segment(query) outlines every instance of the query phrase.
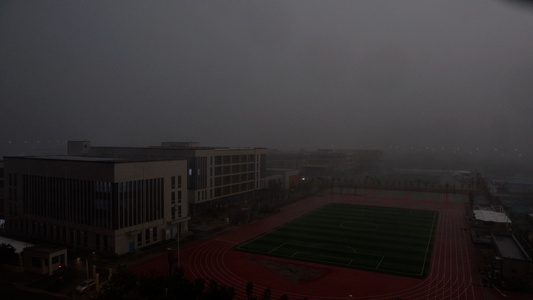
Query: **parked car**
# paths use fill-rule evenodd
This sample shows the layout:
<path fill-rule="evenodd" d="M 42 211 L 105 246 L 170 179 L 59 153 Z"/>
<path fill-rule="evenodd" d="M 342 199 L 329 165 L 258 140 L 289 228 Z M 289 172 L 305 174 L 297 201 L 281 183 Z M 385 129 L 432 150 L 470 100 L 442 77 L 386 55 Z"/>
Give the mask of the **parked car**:
<path fill-rule="evenodd" d="M 75 288 L 75 291 L 78 293 L 83 293 L 87 291 L 92 288 L 95 284 L 95 280 L 91 279 L 89 279 L 84 281 Z"/>

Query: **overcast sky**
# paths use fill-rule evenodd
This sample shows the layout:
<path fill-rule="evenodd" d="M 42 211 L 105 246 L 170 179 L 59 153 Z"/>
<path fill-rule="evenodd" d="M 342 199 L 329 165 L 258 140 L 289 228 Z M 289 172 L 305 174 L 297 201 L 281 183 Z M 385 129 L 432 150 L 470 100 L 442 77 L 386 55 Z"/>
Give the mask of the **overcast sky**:
<path fill-rule="evenodd" d="M 533 133 L 533 8 L 503 0 L 430 0 L 212 1 L 4 1 L 0 2 L 0 155 L 8 154 L 13 144 L 89 139 L 96 145 L 149 146 L 164 141 L 197 141 L 206 146 L 258 146 L 281 149 L 402 147 L 480 149 L 507 148 L 529 154 Z"/>

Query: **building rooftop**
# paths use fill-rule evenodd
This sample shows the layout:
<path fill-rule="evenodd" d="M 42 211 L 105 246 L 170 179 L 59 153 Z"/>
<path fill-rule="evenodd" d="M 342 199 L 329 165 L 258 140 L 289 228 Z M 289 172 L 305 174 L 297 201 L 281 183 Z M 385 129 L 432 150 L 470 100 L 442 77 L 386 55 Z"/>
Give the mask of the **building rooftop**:
<path fill-rule="evenodd" d="M 474 210 L 474 212 L 476 220 L 480 220 L 485 222 L 506 223 L 512 223 L 505 213 L 492 211 L 493 210 Z"/>
<path fill-rule="evenodd" d="M 21 253 L 24 249 L 24 248 L 29 247 L 34 245 L 23 241 L 15 240 L 0 236 L 0 244 L 8 244 L 14 247 L 17 253 Z"/>
<path fill-rule="evenodd" d="M 49 245 L 34 245 L 36 246 L 31 246 L 24 249 L 24 250 L 29 251 L 42 253 L 46 253 L 48 254 L 57 252 L 66 249 L 65 247 L 60 247 Z"/>
<path fill-rule="evenodd" d="M 521 260 L 530 260 L 530 259 L 526 252 L 522 248 L 518 242 L 513 235 L 509 234 L 496 234 L 492 234 L 494 242 L 496 245 L 500 254 L 503 258 L 507 258 Z"/>

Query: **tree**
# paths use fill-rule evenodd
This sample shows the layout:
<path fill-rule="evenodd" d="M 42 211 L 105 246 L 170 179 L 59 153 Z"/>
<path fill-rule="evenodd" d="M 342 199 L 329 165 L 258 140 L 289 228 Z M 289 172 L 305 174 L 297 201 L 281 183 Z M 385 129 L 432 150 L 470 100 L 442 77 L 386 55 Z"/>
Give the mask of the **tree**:
<path fill-rule="evenodd" d="M 0 246 L 0 264 L 7 264 L 18 265 L 18 256 L 16 252 L 16 249 L 10 244 L 5 243 L 1 243 Z"/>
<path fill-rule="evenodd" d="M 130 298 L 138 292 L 137 280 L 137 276 L 133 273 L 129 271 L 124 268 L 119 268 L 113 275 L 110 280 L 105 283 L 100 291 L 96 294 L 94 299 L 99 300 L 117 300 L 126 299 Z"/>
<path fill-rule="evenodd" d="M 221 285 L 220 285 L 216 282 L 212 280 L 210 282 L 208 290 L 205 292 L 202 299 L 205 300 L 233 300 L 233 299 L 235 295 L 235 291 L 233 287 L 229 287 Z"/>
<path fill-rule="evenodd" d="M 253 281 L 252 283 L 251 281 L 247 283 L 246 288 L 247 299 L 250 300 L 252 298 L 253 292 Z"/>
<path fill-rule="evenodd" d="M 266 288 L 263 293 L 262 300 L 271 300 L 271 290 L 270 288 Z"/>

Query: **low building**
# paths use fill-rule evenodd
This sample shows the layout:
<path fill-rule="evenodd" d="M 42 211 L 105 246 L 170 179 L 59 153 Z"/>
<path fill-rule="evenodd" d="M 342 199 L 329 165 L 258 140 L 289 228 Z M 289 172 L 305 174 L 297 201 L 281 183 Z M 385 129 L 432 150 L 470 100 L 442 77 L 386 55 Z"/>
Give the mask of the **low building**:
<path fill-rule="evenodd" d="M 67 266 L 68 257 L 67 256 L 67 249 L 59 247 L 48 245 L 36 245 L 24 249 L 24 260 L 23 264 L 26 271 L 42 274 L 46 274 L 51 275 L 56 271 L 63 267 Z"/>
<path fill-rule="evenodd" d="M 516 180 L 507 182 L 505 185 L 509 193 L 516 194 L 529 195 L 533 194 L 533 179 L 523 179 L 521 180 Z"/>
<path fill-rule="evenodd" d="M 490 236 L 492 237 L 492 242 L 497 254 L 499 263 L 499 273 L 504 281 L 515 281 L 517 280 L 525 282 L 529 282 L 531 279 L 531 260 L 527 254 L 516 239 L 513 234 L 498 234 L 494 233 Z"/>
<path fill-rule="evenodd" d="M 281 168 L 287 168 L 299 170 L 302 176 L 310 178 L 326 178 L 330 177 L 345 178 L 349 178 L 361 175 L 361 174 L 374 175 L 378 172 L 382 157 L 382 152 L 377 150 L 347 150 L 325 149 L 320 149 L 316 151 L 284 152 L 274 151 L 268 154 L 268 169 Z"/>
<path fill-rule="evenodd" d="M 509 231 L 512 222 L 509 218 L 504 212 L 500 212 L 489 209 L 479 209 L 474 211 L 475 221 L 479 232 L 484 232 L 488 237 L 490 232 L 500 233 L 504 233 Z"/>
<path fill-rule="evenodd" d="M 288 190 L 301 183 L 302 179 L 298 170 L 290 169 L 268 169 L 267 172 L 268 176 L 267 177 L 267 186 L 271 186 L 273 181 L 281 184 L 281 190 Z"/>

